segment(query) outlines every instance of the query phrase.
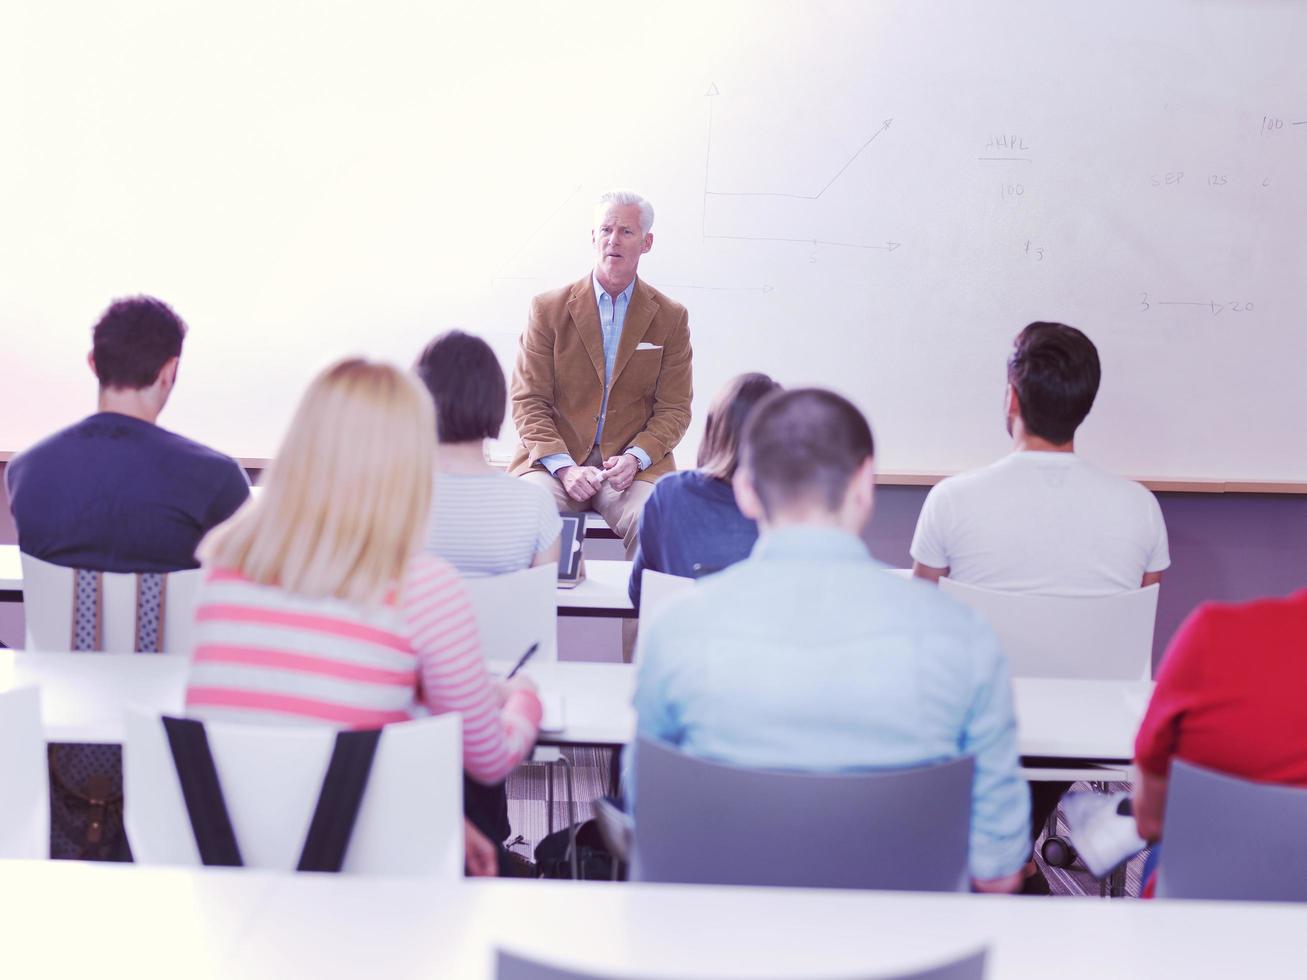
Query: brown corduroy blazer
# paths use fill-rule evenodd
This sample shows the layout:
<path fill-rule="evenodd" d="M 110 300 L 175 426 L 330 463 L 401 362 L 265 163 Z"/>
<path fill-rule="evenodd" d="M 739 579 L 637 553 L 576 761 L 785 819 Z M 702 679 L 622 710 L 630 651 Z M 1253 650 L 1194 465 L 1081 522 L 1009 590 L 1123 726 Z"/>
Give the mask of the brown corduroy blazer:
<path fill-rule="evenodd" d="M 511 387 L 512 416 L 521 440 L 508 472 L 518 476 L 540 466 L 539 459 L 564 451 L 580 464 L 589 454 L 597 431 L 604 386 L 604 352 L 592 276 L 589 272 L 581 281 L 533 298 L 527 327 L 521 337 Z M 648 454 L 652 464 L 637 476 L 649 482 L 676 468 L 672 451 L 686 433 L 691 417 L 692 355 L 686 309 L 637 277 L 619 341 L 601 446 L 603 458 L 618 455 L 634 444 Z"/>

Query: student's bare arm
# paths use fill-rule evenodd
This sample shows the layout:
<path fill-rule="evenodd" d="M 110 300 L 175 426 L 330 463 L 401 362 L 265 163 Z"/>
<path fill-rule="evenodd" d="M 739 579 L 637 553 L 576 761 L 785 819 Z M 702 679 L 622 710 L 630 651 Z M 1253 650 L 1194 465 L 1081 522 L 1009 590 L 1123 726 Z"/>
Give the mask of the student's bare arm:
<path fill-rule="evenodd" d="M 552 545 L 543 550 L 536 553 L 532 562 L 532 567 L 536 567 L 542 565 L 550 563 L 555 563 L 559 560 L 560 554 L 560 540 L 556 538 Z"/>
<path fill-rule="evenodd" d="M 1164 777 L 1155 776 L 1140 769 L 1134 787 L 1132 806 L 1139 836 L 1151 842 L 1160 839 L 1162 835 L 1163 816 L 1168 780 Z"/>
<path fill-rule="evenodd" d="M 980 893 L 1016 893 L 1021 887 L 1025 877 L 1024 869 L 1011 875 L 994 879 L 972 879 L 972 886 L 973 890 Z"/>
<path fill-rule="evenodd" d="M 937 583 L 941 577 L 946 577 L 949 573 L 949 568 L 938 568 L 926 565 L 919 562 L 914 562 L 913 569 L 913 577 L 920 578 L 926 580 L 932 583 Z"/>
<path fill-rule="evenodd" d="M 1160 583 L 1163 572 L 1148 572 L 1143 575 L 1142 579 L 1141 588 L 1145 588 L 1151 585 Z"/>

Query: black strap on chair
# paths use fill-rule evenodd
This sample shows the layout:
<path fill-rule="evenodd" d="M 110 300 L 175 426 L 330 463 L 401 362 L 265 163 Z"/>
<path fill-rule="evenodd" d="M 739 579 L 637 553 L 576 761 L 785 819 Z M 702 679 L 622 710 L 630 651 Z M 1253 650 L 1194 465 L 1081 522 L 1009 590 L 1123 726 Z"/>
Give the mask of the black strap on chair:
<path fill-rule="evenodd" d="M 343 865 L 382 732 L 378 730 L 337 732 L 332 754 L 296 870 L 338 872 Z M 203 724 L 199 720 L 164 717 L 163 721 L 202 863 L 208 866 L 239 866 L 243 864 Z"/>
<path fill-rule="evenodd" d="M 339 872 L 343 864 L 366 787 L 381 734 L 381 729 L 358 731 L 341 731 L 337 733 L 333 751 L 303 848 L 297 870 Z"/>
<path fill-rule="evenodd" d="M 196 720 L 164 716 L 162 719 L 202 863 L 206 866 L 241 867 L 243 863 L 227 809 L 204 725 Z"/>

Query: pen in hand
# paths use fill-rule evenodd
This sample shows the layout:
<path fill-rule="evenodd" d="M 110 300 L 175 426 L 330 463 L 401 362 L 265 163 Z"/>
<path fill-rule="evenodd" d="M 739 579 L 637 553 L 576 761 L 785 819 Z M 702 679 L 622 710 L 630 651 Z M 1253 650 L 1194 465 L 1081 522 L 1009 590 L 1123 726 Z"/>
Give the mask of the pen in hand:
<path fill-rule="evenodd" d="M 536 652 L 539 646 L 538 642 L 532 644 L 521 657 L 509 673 L 505 676 L 505 681 L 512 679 Z"/>

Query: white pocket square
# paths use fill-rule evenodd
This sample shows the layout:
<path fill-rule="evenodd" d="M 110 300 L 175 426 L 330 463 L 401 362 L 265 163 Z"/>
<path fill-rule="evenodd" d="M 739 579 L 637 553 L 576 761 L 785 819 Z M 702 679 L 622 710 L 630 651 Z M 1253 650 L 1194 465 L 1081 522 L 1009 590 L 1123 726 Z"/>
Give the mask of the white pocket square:
<path fill-rule="evenodd" d="M 661 350 L 663 345 L 657 345 L 646 342 L 642 342 L 637 345 L 636 351 L 649 350 Z"/>

